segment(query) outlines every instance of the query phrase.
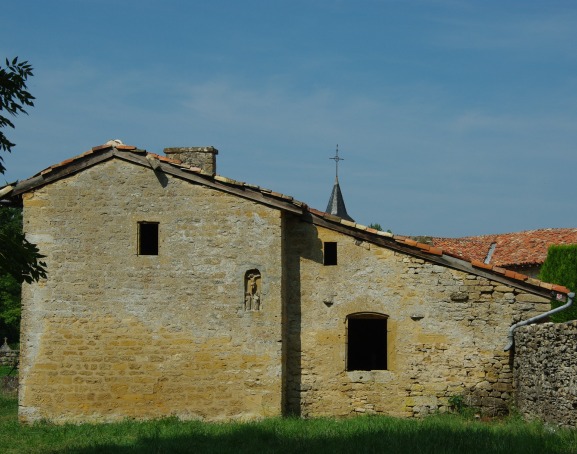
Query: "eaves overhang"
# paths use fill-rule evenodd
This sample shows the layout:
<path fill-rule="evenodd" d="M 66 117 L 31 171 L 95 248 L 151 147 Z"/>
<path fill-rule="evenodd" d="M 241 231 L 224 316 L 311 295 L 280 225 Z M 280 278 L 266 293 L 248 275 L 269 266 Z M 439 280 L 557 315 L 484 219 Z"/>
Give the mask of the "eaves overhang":
<path fill-rule="evenodd" d="M 360 240 L 375 244 L 391 250 L 425 260 L 429 262 L 486 278 L 523 291 L 549 299 L 556 299 L 560 301 L 565 301 L 570 290 L 564 286 L 547 283 L 507 269 L 485 264 L 479 261 L 467 261 L 444 252 L 442 249 L 404 237 L 398 236 L 385 232 L 380 232 L 365 226 L 340 219 L 327 213 L 320 212 L 309 208 L 309 216 L 303 216 L 303 220 L 319 226 L 339 232 Z"/>
<path fill-rule="evenodd" d="M 437 264 L 479 276 L 546 298 L 566 299 L 570 289 L 559 285 L 546 283 L 519 273 L 475 260 L 466 260 L 440 248 L 419 242 L 410 238 L 376 230 L 349 220 L 311 208 L 290 196 L 275 192 L 265 188 L 216 175 L 205 173 L 200 168 L 188 166 L 179 161 L 142 150 L 132 146 L 120 144 L 112 145 L 107 144 L 95 147 L 83 154 L 50 167 L 28 179 L 0 188 L 0 203 L 19 204 L 23 194 L 72 175 L 111 159 L 118 159 L 148 168 L 155 172 L 162 172 L 180 179 L 228 193 L 273 208 L 297 215 L 304 221 L 342 233 L 354 238 L 374 244 Z"/>

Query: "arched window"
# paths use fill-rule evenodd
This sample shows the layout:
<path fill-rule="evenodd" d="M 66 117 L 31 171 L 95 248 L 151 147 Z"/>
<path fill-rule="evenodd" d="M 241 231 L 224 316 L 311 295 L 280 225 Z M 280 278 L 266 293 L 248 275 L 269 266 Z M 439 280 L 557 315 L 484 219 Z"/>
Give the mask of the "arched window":
<path fill-rule="evenodd" d="M 383 314 L 368 312 L 358 313 L 347 315 L 347 344 L 346 367 L 348 371 L 357 370 L 387 370 L 387 322 L 388 316 Z"/>

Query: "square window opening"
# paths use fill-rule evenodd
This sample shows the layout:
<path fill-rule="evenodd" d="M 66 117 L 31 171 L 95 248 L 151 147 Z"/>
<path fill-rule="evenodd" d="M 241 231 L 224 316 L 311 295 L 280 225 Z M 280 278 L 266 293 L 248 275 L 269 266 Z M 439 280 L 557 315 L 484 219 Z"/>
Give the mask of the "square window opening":
<path fill-rule="evenodd" d="M 158 255 L 159 243 L 159 223 L 145 222 L 138 222 L 138 255 Z"/>
<path fill-rule="evenodd" d="M 362 370 L 387 370 L 387 318 L 348 318 L 347 345 L 347 371 Z"/>
<path fill-rule="evenodd" d="M 324 265 L 327 266 L 337 265 L 337 242 L 324 242 Z"/>

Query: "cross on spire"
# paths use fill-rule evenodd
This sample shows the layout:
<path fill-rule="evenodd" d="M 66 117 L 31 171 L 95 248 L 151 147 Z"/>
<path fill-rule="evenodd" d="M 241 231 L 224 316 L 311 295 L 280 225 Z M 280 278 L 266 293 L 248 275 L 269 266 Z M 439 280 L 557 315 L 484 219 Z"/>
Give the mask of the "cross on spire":
<path fill-rule="evenodd" d="M 339 150 L 338 149 L 338 143 L 336 146 L 336 154 L 334 157 L 328 158 L 334 160 L 336 165 L 336 178 L 338 181 L 338 167 L 339 161 L 344 160 L 344 158 L 340 158 L 338 154 Z"/>
<path fill-rule="evenodd" d="M 335 161 L 336 171 L 336 177 L 332 192 L 327 206 L 326 212 L 352 222 L 355 221 L 348 215 L 342 195 L 338 178 L 338 167 L 339 161 L 343 160 L 343 158 L 339 157 L 339 151 L 337 143 L 336 149 L 336 153 L 334 157 L 328 158 Z"/>

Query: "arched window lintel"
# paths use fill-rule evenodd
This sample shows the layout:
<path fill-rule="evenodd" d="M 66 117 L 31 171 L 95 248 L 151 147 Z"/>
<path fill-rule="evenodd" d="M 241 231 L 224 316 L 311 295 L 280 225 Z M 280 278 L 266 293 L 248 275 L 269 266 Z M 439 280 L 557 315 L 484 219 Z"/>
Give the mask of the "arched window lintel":
<path fill-rule="evenodd" d="M 357 312 L 355 313 L 347 314 L 345 322 L 346 321 L 350 319 L 387 319 L 390 317 L 386 314 L 375 312 Z"/>

